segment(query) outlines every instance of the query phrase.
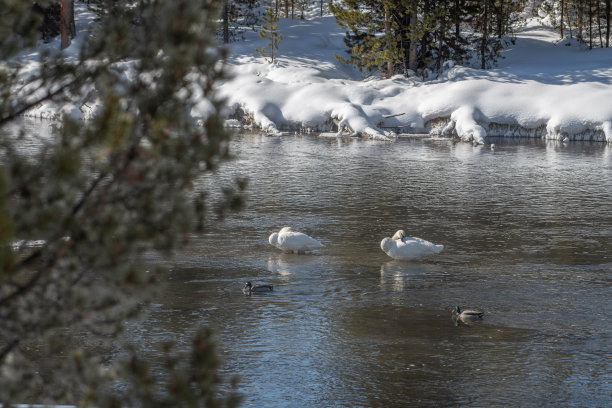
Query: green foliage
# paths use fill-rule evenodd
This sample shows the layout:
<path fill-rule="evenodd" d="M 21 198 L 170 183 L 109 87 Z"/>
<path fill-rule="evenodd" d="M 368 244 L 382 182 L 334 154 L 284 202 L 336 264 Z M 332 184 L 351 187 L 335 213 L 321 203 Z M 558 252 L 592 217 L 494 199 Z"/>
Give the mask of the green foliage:
<path fill-rule="evenodd" d="M 86 332 L 100 341 L 112 341 L 121 330 L 124 319 L 132 317 L 152 295 L 156 275 L 145 270 L 138 255 L 154 249 L 168 254 L 202 225 L 206 213 L 239 208 L 245 183 L 241 181 L 232 189 L 224 190 L 225 200 L 221 204 L 209 203 L 203 190 L 193 182 L 204 172 L 214 170 L 229 157 L 229 134 L 224 129 L 220 112 L 224 103 L 215 93 L 215 83 L 224 77 L 223 52 L 215 42 L 219 2 L 199 0 L 121 2 L 98 0 L 89 4 L 98 16 L 98 25 L 74 61 L 62 53 L 42 53 L 38 68 L 23 72 L 18 57 L 0 65 L 0 94 L 12 96 L 0 102 L 0 322 L 0 403 L 30 402 L 109 406 L 208 406 L 233 405 L 236 401 L 218 399 L 214 374 L 214 351 L 207 336 L 197 338 L 195 351 L 199 359 L 191 367 L 177 363 L 166 366 L 182 392 L 159 400 L 137 393 L 124 402 L 111 399 L 113 380 L 137 389 L 142 386 L 119 367 L 111 367 L 85 350 L 68 351 L 70 333 Z M 41 102 L 76 103 L 77 108 L 89 104 L 101 106 L 93 120 L 79 121 L 64 116 L 51 138 L 5 130 L 6 125 L 20 126 L 19 116 Z M 35 44 L 41 19 L 32 14 L 30 2 L 4 1 L 2 15 L 0 53 L 3 59 L 15 56 L 21 48 Z M 208 109 L 194 116 L 203 100 Z M 34 141 L 37 148 L 26 150 L 21 147 Z"/>
<path fill-rule="evenodd" d="M 516 18 L 515 12 L 525 1 L 501 0 L 476 1 L 472 0 L 343 0 L 336 3 L 330 3 L 330 8 L 340 26 L 347 30 L 345 39 L 348 57 L 336 56 L 339 60 L 352 64 L 365 73 L 373 73 L 387 71 L 389 67 L 393 67 L 395 73 L 410 75 L 416 72 L 426 76 L 426 72 L 440 72 L 445 61 L 452 60 L 457 63 L 464 63 L 470 60 L 473 54 L 481 50 L 484 36 L 486 62 L 489 66 L 499 56 L 501 41 L 492 37 L 506 35 Z M 487 13 L 483 11 L 487 4 Z"/>
<path fill-rule="evenodd" d="M 346 0 L 339 4 L 329 4 L 330 9 L 335 16 L 338 23 L 342 28 L 348 30 L 344 40 L 348 50 L 348 59 L 340 55 L 336 55 L 337 60 L 354 65 L 364 73 L 383 70 L 386 62 L 391 58 L 397 61 L 400 56 L 395 49 L 386 49 L 385 25 L 383 3 L 379 1 L 375 2 L 371 1 L 366 2 L 358 0 Z"/>
<path fill-rule="evenodd" d="M 262 18 L 265 23 L 263 24 L 259 33 L 260 37 L 268 40 L 266 46 L 255 50 L 270 63 L 273 63 L 275 59 L 275 53 L 278 49 L 279 45 L 282 40 L 282 36 L 278 31 L 278 17 L 272 4 L 269 0 L 264 0 L 264 3 L 267 8 L 266 12 Z"/>
<path fill-rule="evenodd" d="M 215 345 L 210 332 L 205 330 L 200 330 L 194 337 L 191 355 L 185 360 L 174 351 L 172 343 L 162 345 L 164 359 L 159 363 L 163 368 L 163 376 L 154 370 L 150 362 L 140 356 L 136 350 L 130 351 L 130 357 L 118 370 L 127 381 L 124 387 L 111 395 L 106 395 L 103 402 L 103 406 L 158 407 L 218 407 L 218 402 L 214 397 L 216 388 L 221 382 L 217 374 L 219 362 L 216 356 Z M 230 407 L 238 404 L 239 398 L 233 394 L 226 402 Z"/>

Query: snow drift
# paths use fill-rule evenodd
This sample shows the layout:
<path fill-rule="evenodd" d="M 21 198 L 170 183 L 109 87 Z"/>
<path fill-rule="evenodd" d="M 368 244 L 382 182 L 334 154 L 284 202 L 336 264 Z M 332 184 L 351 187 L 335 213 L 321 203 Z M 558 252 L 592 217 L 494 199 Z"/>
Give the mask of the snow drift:
<path fill-rule="evenodd" d="M 352 68 L 337 61 L 333 55 L 344 53 L 343 33 L 331 16 L 305 21 L 281 20 L 278 26 L 284 37 L 275 64 L 270 64 L 255 56 L 255 48 L 263 46 L 263 41 L 254 34 L 248 35 L 246 41 L 232 44 L 229 62 L 235 78 L 219 86 L 229 103 L 232 118 L 273 133 L 285 130 L 333 131 L 340 135 L 364 135 L 385 140 L 397 133 L 431 133 L 457 137 L 481 144 L 487 136 L 543 137 L 553 139 L 612 141 L 612 49 L 596 49 L 590 50 L 570 41 L 558 41 L 558 35 L 549 27 L 540 26 L 534 19 L 518 34 L 515 45 L 504 51 L 504 57 L 494 70 L 484 70 L 455 66 L 431 82 L 397 76 L 387 79 L 364 79 Z"/>

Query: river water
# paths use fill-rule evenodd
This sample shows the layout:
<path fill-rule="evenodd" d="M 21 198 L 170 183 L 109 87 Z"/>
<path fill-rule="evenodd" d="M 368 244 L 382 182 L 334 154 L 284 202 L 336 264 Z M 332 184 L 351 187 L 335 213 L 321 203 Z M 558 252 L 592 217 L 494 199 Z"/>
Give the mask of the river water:
<path fill-rule="evenodd" d="M 201 183 L 217 187 L 237 176 L 249 177 L 248 204 L 245 210 L 218 223 L 211 223 L 206 234 L 191 237 L 190 244 L 169 263 L 172 268 L 163 295 L 143 320 L 127 330 L 131 340 L 153 353 L 160 341 L 173 340 L 186 347 L 197 326 L 213 328 L 223 360 L 222 375 L 238 377 L 244 406 L 265 407 L 545 406 L 610 406 L 612 402 L 612 226 L 612 147 L 604 144 L 495 139 L 495 149 L 428 137 L 401 138 L 391 144 L 357 139 L 329 139 L 306 135 L 272 137 L 256 134 L 238 135 L 231 144 L 235 160 L 224 165 L 217 176 L 204 178 Z M 399 230 L 446 246 L 441 255 L 414 263 L 390 260 L 378 247 L 381 239 Z M 285 255 L 267 243 L 268 235 L 287 225 L 321 240 L 326 247 L 310 255 Z M 455 325 L 449 312 L 454 305 L 484 309 L 486 318 L 472 325 Z M 245 282 L 274 284 L 274 292 L 246 297 L 240 290 Z"/>

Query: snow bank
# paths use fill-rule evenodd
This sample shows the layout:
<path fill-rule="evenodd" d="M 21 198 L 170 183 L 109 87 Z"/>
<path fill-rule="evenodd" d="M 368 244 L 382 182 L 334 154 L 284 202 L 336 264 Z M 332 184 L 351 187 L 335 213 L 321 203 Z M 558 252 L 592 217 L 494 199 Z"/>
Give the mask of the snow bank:
<path fill-rule="evenodd" d="M 566 46 L 551 29 L 532 22 L 519 34 L 515 45 L 506 50 L 498 68 L 488 71 L 452 65 L 438 80 L 425 82 L 398 76 L 388 79 L 363 79 L 356 70 L 337 61 L 333 54 L 344 54 L 343 34 L 331 16 L 305 21 L 280 19 L 279 29 L 283 35 L 277 61 L 271 65 L 256 56 L 255 49 L 265 44 L 255 33 L 248 34 L 245 41 L 232 44 L 229 62 L 235 77 L 219 87 L 231 106 L 234 120 L 250 119 L 251 124 L 273 133 L 283 130 L 307 129 L 353 135 L 365 135 L 387 141 L 395 133 L 436 133 L 482 144 L 487 136 L 525 136 L 564 140 L 598 140 L 612 142 L 612 49 L 596 49 L 589 51 L 577 45 Z"/>
<path fill-rule="evenodd" d="M 386 79 L 372 78 L 364 79 L 357 70 L 336 60 L 334 55 L 345 53 L 344 33 L 330 16 L 307 20 L 281 19 L 278 26 L 283 36 L 275 63 L 269 64 L 254 51 L 266 44 L 255 32 L 245 32 L 245 40 L 231 44 L 228 62 L 234 78 L 219 85 L 218 90 L 229 102 L 227 126 L 255 126 L 271 133 L 290 130 L 314 131 L 353 136 L 362 135 L 381 140 L 389 140 L 399 133 L 430 133 L 456 137 L 476 143 L 483 143 L 487 136 L 541 137 L 560 140 L 596 140 L 612 142 L 612 49 L 587 50 L 571 41 L 558 41 L 557 34 L 533 21 L 518 34 L 515 45 L 504 51 L 504 57 L 497 68 L 489 71 L 447 64 L 448 69 L 437 80 L 427 81 L 399 76 Z M 100 106 L 95 89 L 91 88 L 72 100 L 59 103 L 44 102 L 27 112 L 30 117 L 57 118 L 64 115 L 87 120 L 99 113 Z M 23 81 L 13 92 L 36 95 L 27 88 L 27 77 L 39 69 L 38 55 L 44 49 L 58 53 L 58 40 L 21 54 Z M 80 47 L 95 19 L 83 3 L 75 3 L 79 32 L 75 42 L 62 53 L 76 61 Z M 211 108 L 209 101 L 188 100 L 185 107 L 197 121 L 205 117 Z M 127 81 L 134 75 L 133 62 L 127 61 L 113 67 L 120 79 Z"/>

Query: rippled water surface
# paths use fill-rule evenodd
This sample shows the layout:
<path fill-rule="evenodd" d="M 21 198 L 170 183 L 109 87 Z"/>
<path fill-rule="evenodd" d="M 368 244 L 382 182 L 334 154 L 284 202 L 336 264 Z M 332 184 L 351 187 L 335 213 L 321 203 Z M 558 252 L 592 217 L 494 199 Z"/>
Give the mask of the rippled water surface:
<path fill-rule="evenodd" d="M 209 228 L 206 234 L 192 237 L 190 245 L 171 261 L 172 271 L 163 297 L 143 321 L 132 326 L 129 332 L 135 342 L 154 350 L 156 342 L 171 339 L 185 345 L 198 324 L 214 328 L 224 362 L 223 375 L 238 375 L 244 406 L 263 407 L 546 406 L 610 406 L 612 402 L 612 299 L 612 147 L 601 144 L 495 140 L 496 149 L 431 138 L 403 138 L 391 143 L 295 136 L 237 135 L 231 147 L 237 159 L 223 166 L 218 176 L 202 180 L 203 184 L 221 185 L 240 175 L 250 179 L 247 209 Z M 379 248 L 380 240 L 399 229 L 445 246 L 444 252 L 435 258 L 413 263 L 390 260 Z M 267 243 L 267 236 L 287 225 L 319 239 L 327 247 L 311 255 L 284 255 Z M 453 324 L 449 310 L 455 305 L 485 309 L 484 321 L 469 326 Z M 274 293 L 247 297 L 240 290 L 245 281 L 274 284 Z"/>

